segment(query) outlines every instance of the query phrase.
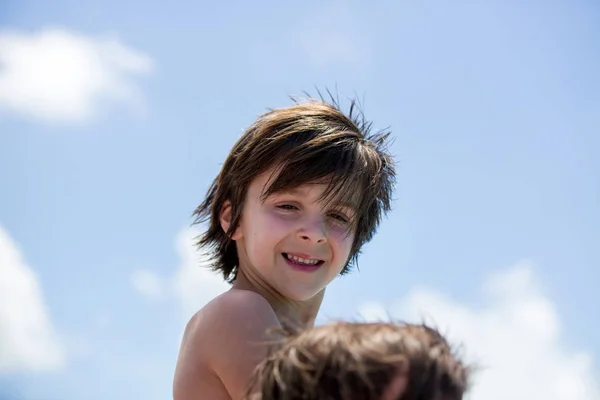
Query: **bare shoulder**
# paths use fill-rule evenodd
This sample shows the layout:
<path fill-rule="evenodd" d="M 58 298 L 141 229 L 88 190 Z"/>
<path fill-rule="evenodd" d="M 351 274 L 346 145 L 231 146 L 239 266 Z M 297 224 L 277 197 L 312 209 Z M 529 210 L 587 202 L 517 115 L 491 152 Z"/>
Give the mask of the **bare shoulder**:
<path fill-rule="evenodd" d="M 199 330 L 203 332 L 206 338 L 210 338 L 210 349 L 221 348 L 211 357 L 212 365 L 217 371 L 222 367 L 230 367 L 231 360 L 229 354 L 251 355 L 258 352 L 260 360 L 265 353 L 265 341 L 269 328 L 279 327 L 279 322 L 275 313 L 269 303 L 260 295 L 250 291 L 233 289 L 218 297 L 204 310 L 197 322 Z"/>
<path fill-rule="evenodd" d="M 247 316 L 247 312 L 262 317 L 276 318 L 275 314 L 272 308 L 265 298 L 259 294 L 248 290 L 232 289 L 222 294 L 214 299 L 201 310 L 202 314 L 209 315 L 216 315 L 220 317 L 236 317 Z"/>
<path fill-rule="evenodd" d="M 174 392 L 201 390 L 190 387 L 200 380 L 206 382 L 213 378 L 232 399 L 241 398 L 247 382 L 254 368 L 268 353 L 267 341 L 269 328 L 279 327 L 279 320 L 268 302 L 259 294 L 249 291 L 232 289 L 213 300 L 191 318 L 187 325 L 182 342 L 175 377 Z M 194 398 L 194 396 L 180 396 L 181 399 Z M 206 393 L 206 388 L 201 389 Z"/>
<path fill-rule="evenodd" d="M 205 354 L 211 354 L 220 343 L 226 342 L 229 347 L 244 343 L 251 339 L 263 338 L 267 328 L 280 326 L 275 312 L 265 298 L 254 292 L 244 290 L 232 289 L 215 298 L 193 316 L 188 323 L 184 334 L 183 343 L 203 349 Z M 228 341 L 233 339 L 237 339 L 235 344 Z M 220 350 L 217 355 L 223 354 Z"/>

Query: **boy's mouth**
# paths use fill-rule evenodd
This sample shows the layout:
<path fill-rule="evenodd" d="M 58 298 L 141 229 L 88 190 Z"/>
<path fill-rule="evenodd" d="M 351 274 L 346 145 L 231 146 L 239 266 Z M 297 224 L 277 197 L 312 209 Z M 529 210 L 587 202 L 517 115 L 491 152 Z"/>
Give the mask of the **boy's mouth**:
<path fill-rule="evenodd" d="M 296 265 L 300 266 L 309 267 L 317 267 L 323 264 L 324 260 L 317 259 L 313 258 L 305 258 L 287 253 L 282 253 L 283 257 L 289 262 Z"/>

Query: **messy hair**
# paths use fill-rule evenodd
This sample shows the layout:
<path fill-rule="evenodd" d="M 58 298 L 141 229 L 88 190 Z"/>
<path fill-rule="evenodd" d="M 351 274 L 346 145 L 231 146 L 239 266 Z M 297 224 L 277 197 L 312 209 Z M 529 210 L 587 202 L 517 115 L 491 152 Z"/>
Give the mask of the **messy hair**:
<path fill-rule="evenodd" d="M 403 391 L 395 395 L 394 400 L 461 400 L 468 387 L 470 369 L 462 362 L 443 336 L 436 329 L 424 325 L 393 323 L 354 323 L 344 322 L 327 325 L 289 334 L 255 370 L 247 389 L 245 400 L 380 400 L 394 379 L 403 373 L 407 383 Z"/>
<path fill-rule="evenodd" d="M 346 202 L 356 204 L 356 213 L 350 222 L 355 236 L 349 258 L 341 274 L 347 273 L 355 261 L 363 244 L 371 240 L 384 214 L 390 210 L 392 193 L 395 180 L 395 167 L 392 158 L 387 149 L 389 134 L 387 130 L 371 133 L 371 123 L 366 120 L 356 101 L 352 100 L 347 116 L 341 110 L 333 95 L 328 103 L 322 96 L 320 100 L 310 98 L 306 101 L 295 100 L 292 106 L 271 110 L 261 115 L 242 135 L 232 148 L 219 173 L 210 186 L 204 200 L 194 212 L 195 224 L 208 222 L 208 228 L 197 242 L 198 247 L 207 250 L 211 259 L 211 269 L 220 272 L 227 281 L 232 282 L 237 275 L 238 257 L 235 242 L 230 239 L 239 224 L 248 189 L 252 181 L 261 174 L 274 167 L 278 172 L 263 194 L 263 199 L 272 194 L 286 191 L 308 183 L 327 183 L 326 189 L 320 200 L 326 202 Z M 220 223 L 220 213 L 227 200 L 231 206 L 231 225 L 226 233 Z"/>

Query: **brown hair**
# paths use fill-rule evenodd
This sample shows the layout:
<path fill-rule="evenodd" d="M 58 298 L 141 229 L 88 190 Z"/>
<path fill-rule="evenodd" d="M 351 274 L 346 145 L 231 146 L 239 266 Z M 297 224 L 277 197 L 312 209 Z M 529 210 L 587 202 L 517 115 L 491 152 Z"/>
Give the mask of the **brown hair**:
<path fill-rule="evenodd" d="M 436 329 L 423 325 L 392 323 L 335 323 L 291 334 L 255 369 L 246 393 L 246 400 L 380 400 L 393 379 L 404 373 L 408 385 L 394 399 L 401 400 L 461 400 L 468 385 L 469 369 L 459 359 L 446 340 Z"/>
<path fill-rule="evenodd" d="M 383 131 L 370 135 L 371 126 L 357 106 L 356 100 L 351 102 L 348 115 L 343 114 L 332 95 L 331 104 L 322 100 L 310 99 L 306 102 L 297 102 L 289 107 L 272 110 L 258 117 L 255 123 L 247 129 L 233 147 L 219 173 L 208 190 L 205 200 L 195 211 L 195 223 L 209 222 L 208 230 L 198 239 L 197 247 L 207 249 L 212 259 L 211 267 L 231 283 L 237 275 L 238 259 L 235 243 L 229 239 L 239 224 L 248 188 L 255 177 L 276 166 L 279 174 L 265 191 L 263 198 L 275 193 L 295 188 L 303 184 L 320 182 L 329 184 L 321 200 L 326 202 L 335 200 L 344 201 L 356 200 L 356 214 L 351 225 L 355 236 L 349 259 L 341 274 L 348 272 L 351 263 L 356 260 L 362 246 L 372 238 L 384 213 L 390 210 L 392 193 L 395 180 L 395 167 L 391 156 L 386 149 L 389 133 Z M 228 200 L 231 204 L 231 224 L 228 232 L 223 231 L 219 219 L 221 210 Z"/>

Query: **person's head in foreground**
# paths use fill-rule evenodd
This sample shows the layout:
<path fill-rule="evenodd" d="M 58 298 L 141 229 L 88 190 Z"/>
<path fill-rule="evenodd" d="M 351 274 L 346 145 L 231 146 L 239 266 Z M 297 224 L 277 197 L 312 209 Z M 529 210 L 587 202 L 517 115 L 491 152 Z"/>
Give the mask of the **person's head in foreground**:
<path fill-rule="evenodd" d="M 208 249 L 212 258 L 212 268 L 230 282 L 245 280 L 253 287 L 266 287 L 291 301 L 306 301 L 322 291 L 338 274 L 347 272 L 363 245 L 371 239 L 384 213 L 389 210 L 395 175 L 393 160 L 386 150 L 388 133 L 370 133 L 370 126 L 353 102 L 347 115 L 333 102 L 311 100 L 288 107 L 272 110 L 260 116 L 235 144 L 210 188 L 204 201 L 195 212 L 198 223 L 208 222 L 208 229 L 198 242 L 199 248 Z"/>
<path fill-rule="evenodd" d="M 453 351 L 444 337 L 435 329 L 422 325 L 390 323 L 335 323 L 302 331 L 288 337 L 256 368 L 246 394 L 246 400 L 461 400 L 468 386 L 469 370 Z"/>

